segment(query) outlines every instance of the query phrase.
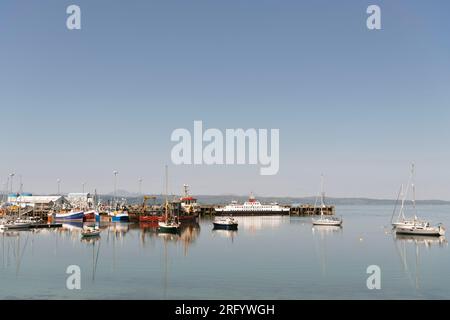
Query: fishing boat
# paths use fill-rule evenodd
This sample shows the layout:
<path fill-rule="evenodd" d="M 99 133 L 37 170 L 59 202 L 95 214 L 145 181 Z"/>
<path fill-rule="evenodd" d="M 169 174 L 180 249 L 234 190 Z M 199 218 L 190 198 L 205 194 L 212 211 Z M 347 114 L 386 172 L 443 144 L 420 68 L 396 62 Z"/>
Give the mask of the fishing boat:
<path fill-rule="evenodd" d="M 127 211 L 121 210 L 117 210 L 110 212 L 107 214 L 111 217 L 111 221 L 114 222 L 129 222 L 129 216 Z"/>
<path fill-rule="evenodd" d="M 158 222 L 158 231 L 164 233 L 178 233 L 180 230 L 180 225 L 181 225 L 175 218 L 174 220 L 170 220 L 162 221 Z"/>
<path fill-rule="evenodd" d="M 85 227 L 81 232 L 81 236 L 86 238 L 89 237 L 96 237 L 100 236 L 100 232 L 102 232 L 96 227 Z"/>
<path fill-rule="evenodd" d="M 325 202 L 324 197 L 325 199 L 324 184 L 324 177 L 322 174 L 321 179 L 321 201 L 320 214 L 320 218 L 315 219 L 311 219 L 314 226 L 342 226 L 343 222 L 342 218 L 333 216 L 325 216 L 324 214 Z"/>
<path fill-rule="evenodd" d="M 214 229 L 220 229 L 233 230 L 237 230 L 238 228 L 238 221 L 232 217 L 231 216 L 229 217 L 216 217 L 214 221 L 213 222 Z"/>
<path fill-rule="evenodd" d="M 68 212 L 63 212 L 55 213 L 54 215 L 54 219 L 56 220 L 63 221 L 67 220 L 74 221 L 83 221 L 84 219 L 84 212 L 82 211 L 70 211 Z"/>
<path fill-rule="evenodd" d="M 96 215 L 98 215 L 98 212 L 95 210 L 89 210 L 84 212 L 84 217 L 85 221 L 90 220 L 94 220 L 96 219 Z"/>
<path fill-rule="evenodd" d="M 161 233 L 179 233 L 181 224 L 176 216 L 172 216 L 168 200 L 167 201 L 168 187 L 168 169 L 166 165 L 165 169 L 166 181 L 166 191 L 165 212 L 164 218 L 163 220 L 158 222 L 158 231 Z"/>
<path fill-rule="evenodd" d="M 200 210 L 200 207 L 198 203 L 197 204 L 197 199 L 191 196 L 189 192 L 189 185 L 185 184 L 184 185 L 184 194 L 180 199 L 181 206 L 182 210 L 185 215 L 191 215 L 196 216 Z"/>

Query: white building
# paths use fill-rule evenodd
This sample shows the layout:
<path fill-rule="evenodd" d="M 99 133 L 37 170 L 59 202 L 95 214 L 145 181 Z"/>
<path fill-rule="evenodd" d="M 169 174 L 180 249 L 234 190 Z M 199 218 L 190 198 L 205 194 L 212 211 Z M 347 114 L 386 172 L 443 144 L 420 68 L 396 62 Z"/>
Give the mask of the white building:
<path fill-rule="evenodd" d="M 38 207 L 45 207 L 49 208 L 55 205 L 61 205 L 69 203 L 67 199 L 63 196 L 44 196 L 22 195 L 8 195 L 8 202 L 14 205 L 19 205 L 23 207 L 28 206 L 40 208 Z"/>

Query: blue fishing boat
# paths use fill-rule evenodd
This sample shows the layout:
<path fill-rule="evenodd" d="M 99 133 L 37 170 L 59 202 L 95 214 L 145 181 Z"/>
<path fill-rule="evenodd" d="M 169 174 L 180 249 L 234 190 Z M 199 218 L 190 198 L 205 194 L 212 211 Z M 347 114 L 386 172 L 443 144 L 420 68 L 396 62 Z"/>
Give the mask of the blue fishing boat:
<path fill-rule="evenodd" d="M 122 211 L 118 210 L 120 211 L 114 211 L 109 213 L 109 216 L 111 216 L 111 221 L 114 222 L 129 222 L 129 216 L 127 211 Z"/>
<path fill-rule="evenodd" d="M 55 220 L 62 220 L 79 221 L 83 221 L 84 217 L 84 212 L 82 211 L 71 211 L 69 212 L 64 212 L 56 213 L 54 216 Z"/>

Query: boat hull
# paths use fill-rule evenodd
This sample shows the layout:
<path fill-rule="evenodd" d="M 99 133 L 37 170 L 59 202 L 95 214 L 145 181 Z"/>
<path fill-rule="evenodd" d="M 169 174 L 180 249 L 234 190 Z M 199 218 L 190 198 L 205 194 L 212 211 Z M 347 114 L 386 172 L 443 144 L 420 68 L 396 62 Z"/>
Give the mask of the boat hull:
<path fill-rule="evenodd" d="M 98 236 L 100 236 L 100 232 L 91 232 L 87 233 L 83 233 L 80 235 L 84 238 L 100 237 Z"/>
<path fill-rule="evenodd" d="M 163 217 L 162 216 L 154 215 L 150 215 L 148 216 L 140 216 L 139 218 L 139 222 L 150 223 L 156 223 L 160 221 L 162 221 Z"/>
<path fill-rule="evenodd" d="M 92 220 L 96 219 L 96 211 L 93 210 L 91 211 L 84 212 L 84 216 L 85 220 Z"/>
<path fill-rule="evenodd" d="M 313 220 L 313 222 L 312 222 L 314 226 L 335 226 L 339 227 L 342 226 L 342 221 L 335 221 L 317 220 Z"/>
<path fill-rule="evenodd" d="M 27 223 L 23 223 L 18 224 L 9 224 L 2 226 L 2 229 L 13 230 L 22 230 L 29 229 L 31 226 L 31 224 Z"/>
<path fill-rule="evenodd" d="M 158 231 L 162 233 L 177 233 L 181 230 L 180 229 L 179 227 L 170 227 L 162 226 L 158 226 Z"/>
<path fill-rule="evenodd" d="M 227 230 L 237 230 L 238 228 L 238 224 L 227 224 L 217 223 L 213 223 L 214 229 Z"/>
<path fill-rule="evenodd" d="M 84 219 L 84 212 L 82 211 L 78 212 L 60 213 L 55 214 L 55 220 L 63 221 L 67 220 L 74 221 L 83 221 Z"/>
<path fill-rule="evenodd" d="M 397 227 L 396 229 L 396 233 L 402 235 L 408 235 L 429 236 L 433 236 L 438 237 L 443 236 L 445 235 L 445 231 L 441 228 L 436 228 L 420 229 L 404 227 Z"/>
<path fill-rule="evenodd" d="M 111 219 L 112 222 L 129 222 L 129 216 L 127 215 L 119 215 L 117 216 L 112 216 Z"/>

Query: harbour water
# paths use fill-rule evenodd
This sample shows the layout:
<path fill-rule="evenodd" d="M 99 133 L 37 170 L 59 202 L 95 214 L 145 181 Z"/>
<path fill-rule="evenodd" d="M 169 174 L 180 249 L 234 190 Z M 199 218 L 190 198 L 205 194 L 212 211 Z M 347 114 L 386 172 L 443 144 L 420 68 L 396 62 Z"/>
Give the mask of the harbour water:
<path fill-rule="evenodd" d="M 202 218 L 199 223 L 187 226 L 180 235 L 162 235 L 152 226 L 144 226 L 137 223 L 102 223 L 100 239 L 81 240 L 80 226 L 64 224 L 63 228 L 25 231 L 6 231 L 0 234 L 0 298 L 5 299 L 383 299 L 450 299 L 450 293 L 450 250 L 445 238 L 396 237 L 389 226 L 393 207 L 380 205 L 364 206 L 337 206 L 336 213 L 344 218 L 343 228 L 313 227 L 309 217 L 270 216 L 266 217 L 238 217 L 239 231 L 213 231 L 211 219 Z M 418 208 L 421 217 L 450 227 L 450 205 L 424 206 Z M 81 290 L 67 290 L 67 268 L 72 264 L 81 268 Z M 365 282 L 369 276 L 366 271 L 371 264 L 381 267 L 381 290 L 369 290 Z"/>

